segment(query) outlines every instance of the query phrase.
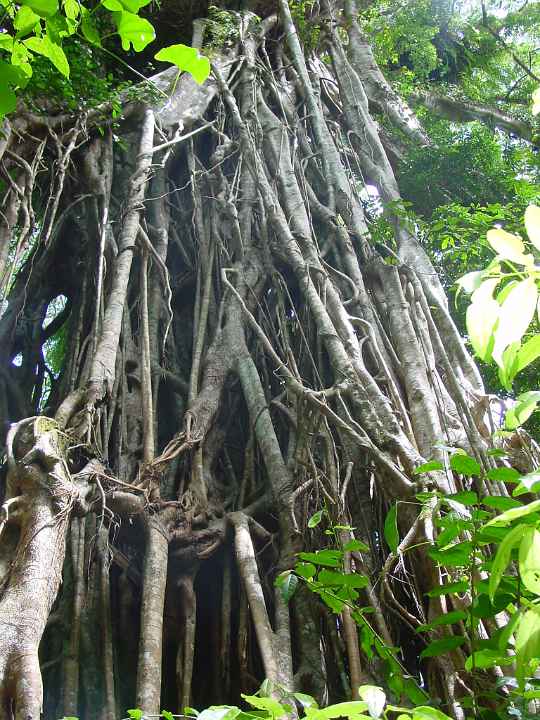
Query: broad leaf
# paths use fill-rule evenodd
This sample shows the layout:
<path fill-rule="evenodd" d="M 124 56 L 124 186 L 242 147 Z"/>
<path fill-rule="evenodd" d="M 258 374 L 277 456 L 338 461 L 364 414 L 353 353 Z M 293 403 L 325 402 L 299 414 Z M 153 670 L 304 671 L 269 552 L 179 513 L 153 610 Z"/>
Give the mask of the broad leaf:
<path fill-rule="evenodd" d="M 489 580 L 489 596 L 492 602 L 506 568 L 510 561 L 512 551 L 519 543 L 523 534 L 523 530 L 519 525 L 510 531 L 503 539 L 498 548 L 492 564 Z"/>
<path fill-rule="evenodd" d="M 61 46 L 51 41 L 47 35 L 40 38 L 36 37 L 31 37 L 24 41 L 24 45 L 34 52 L 39 54 L 48 58 L 51 62 L 59 71 L 64 77 L 69 77 L 69 64 L 65 54 Z"/>
<path fill-rule="evenodd" d="M 452 546 L 444 550 L 439 550 L 432 548 L 428 551 L 430 556 L 440 564 L 454 567 L 458 567 L 468 565 L 470 561 L 471 554 L 473 551 L 473 544 L 469 540 Z"/>
<path fill-rule="evenodd" d="M 260 710 L 267 710 L 273 718 L 280 718 L 287 714 L 285 707 L 276 700 L 272 698 L 262 697 L 257 697 L 257 696 L 241 694 L 242 698 L 250 705 Z M 198 718 L 202 718 L 200 714 Z"/>
<path fill-rule="evenodd" d="M 540 334 L 534 336 L 528 340 L 522 345 L 517 354 L 517 361 L 518 373 L 537 359 L 540 355 Z"/>
<path fill-rule="evenodd" d="M 487 523 L 486 523 L 485 527 L 489 527 L 495 525 L 507 525 L 519 518 L 523 517 L 536 512 L 540 512 L 540 500 L 535 500 L 525 506 L 511 509 L 494 518 Z"/>
<path fill-rule="evenodd" d="M 510 430 L 515 429 L 524 423 L 536 409 L 540 401 L 540 391 L 529 391 L 518 396 L 517 400 L 513 407 L 508 410 L 505 415 L 505 429 Z"/>
<path fill-rule="evenodd" d="M 466 619 L 468 617 L 466 612 L 459 610 L 454 610 L 439 616 L 429 623 L 420 625 L 417 629 L 418 632 L 424 632 L 432 630 L 436 627 L 453 624 Z"/>
<path fill-rule="evenodd" d="M 358 688 L 358 693 L 361 699 L 367 703 L 367 709 L 370 716 L 375 720 L 380 717 L 384 709 L 386 701 L 386 695 L 380 687 L 369 685 L 363 685 Z"/>
<path fill-rule="evenodd" d="M 395 553 L 396 552 L 400 541 L 397 523 L 397 502 L 391 508 L 387 514 L 384 525 L 384 537 L 391 551 Z"/>
<path fill-rule="evenodd" d="M 460 474 L 467 476 L 477 476 L 481 474 L 481 468 L 478 462 L 469 456 L 463 453 L 454 453 L 450 459 L 450 465 L 453 470 Z"/>
<path fill-rule="evenodd" d="M 91 13 L 82 6 L 81 7 L 81 30 L 86 40 L 92 44 L 97 46 L 101 46 L 101 40 L 100 35 Z"/>
<path fill-rule="evenodd" d="M 529 205 L 526 210 L 524 216 L 524 222 L 530 242 L 540 251 L 540 207 L 533 205 Z"/>
<path fill-rule="evenodd" d="M 274 585 L 279 588 L 284 601 L 288 603 L 294 594 L 297 588 L 299 582 L 298 577 L 289 570 L 277 575 Z"/>
<path fill-rule="evenodd" d="M 131 45 L 135 51 L 140 52 L 155 39 L 155 32 L 154 28 L 149 21 L 134 14 L 129 12 L 122 11 L 118 13 L 113 13 L 119 36 L 120 36 L 123 50 L 128 51 Z"/>
<path fill-rule="evenodd" d="M 506 482 L 517 482 L 520 478 L 520 473 L 513 468 L 505 467 L 500 467 L 498 468 L 494 468 L 488 471 L 487 476 L 490 480 Z"/>
<path fill-rule="evenodd" d="M 540 608 L 534 607 L 525 612 L 520 621 L 516 634 L 515 646 L 517 671 L 516 675 L 521 688 L 523 688 L 524 680 L 531 672 L 530 664 L 531 660 L 540 659 Z"/>
<path fill-rule="evenodd" d="M 517 497 L 523 494 L 531 492 L 537 492 L 540 488 L 540 471 L 536 471 L 528 474 L 520 478 L 520 482 L 513 492 L 513 496 Z"/>
<path fill-rule="evenodd" d="M 533 261 L 532 255 L 524 255 L 525 248 L 522 238 L 516 235 L 511 234 L 504 230 L 499 228 L 495 228 L 487 231 L 487 239 L 489 243 L 499 256 L 504 259 L 520 265 L 531 265 Z"/>
<path fill-rule="evenodd" d="M 465 665 L 465 669 L 470 672 L 476 669 L 485 669 L 497 666 L 510 664 L 513 662 L 513 658 L 506 656 L 497 650 L 485 649 L 477 651 L 467 658 Z"/>
<path fill-rule="evenodd" d="M 58 0 L 21 0 L 20 5 L 27 6 L 30 8 L 38 15 L 45 18 L 54 16 L 58 10 Z"/>
<path fill-rule="evenodd" d="M 468 581 L 465 580 L 461 581 L 452 582 L 433 589 L 426 593 L 430 597 L 436 597 L 452 593 L 460 593 L 465 592 L 469 589 L 469 585 Z"/>
<path fill-rule="evenodd" d="M 356 539 L 352 539 L 346 543 L 343 547 L 343 551 L 352 551 L 369 552 L 369 546 L 362 542 Z"/>
<path fill-rule="evenodd" d="M 526 588 L 536 595 L 540 595 L 540 532 L 534 528 L 528 526 L 522 533 L 522 538 L 519 550 L 519 570 L 522 581 Z"/>
<path fill-rule="evenodd" d="M 493 297 L 493 291 L 498 283 L 498 279 L 491 279 L 483 282 L 481 286 L 473 293 L 471 303 L 467 309 L 466 316 L 466 323 L 469 339 L 477 355 L 486 362 L 490 357 L 493 344 L 493 331 L 499 318 L 500 307 L 498 303 Z"/>
<path fill-rule="evenodd" d="M 175 44 L 162 49 L 154 57 L 158 60 L 176 65 L 180 71 L 188 72 L 198 84 L 202 84 L 208 77 L 210 73 L 210 63 L 207 57 L 199 55 L 198 49 L 181 44 Z"/>
<path fill-rule="evenodd" d="M 29 6 L 21 6 L 18 11 L 14 19 L 13 24 L 17 31 L 17 37 L 22 37 L 35 29 L 36 24 L 40 22 L 40 18 Z"/>
<path fill-rule="evenodd" d="M 361 701 L 350 701 L 348 702 L 343 702 L 332 705 L 320 711 L 323 717 L 329 719 L 342 717 L 346 717 L 350 718 L 366 711 L 368 708 L 367 702 Z"/>
<path fill-rule="evenodd" d="M 465 642 L 465 637 L 454 636 L 446 638 L 440 640 L 436 640 L 430 643 L 421 653 L 420 658 L 436 657 L 458 648 Z"/>
<path fill-rule="evenodd" d="M 327 549 L 329 550 L 323 550 L 312 553 L 308 552 L 298 553 L 298 558 L 302 560 L 310 562 L 316 565 L 320 565 L 328 567 L 338 567 L 341 563 L 343 555 L 342 551 Z"/>
<path fill-rule="evenodd" d="M 308 525 L 308 528 L 312 528 L 316 527 L 320 523 L 323 516 L 324 510 L 319 510 L 309 518 L 307 525 Z"/>
<path fill-rule="evenodd" d="M 447 499 L 452 500 L 465 506 L 470 506 L 478 504 L 478 496 L 476 492 L 472 491 L 463 491 L 461 492 L 452 494 L 447 496 Z M 480 469 L 480 467 L 476 461 L 472 461 L 475 463 L 474 467 Z M 475 471 L 472 475 L 476 475 L 479 473 Z M 469 469 L 474 466 L 468 464 Z M 468 474 L 463 472 L 458 470 L 458 472 L 462 472 L 462 474 Z"/>
<path fill-rule="evenodd" d="M 450 720 L 449 716 L 445 715 L 442 711 L 430 706 L 420 706 L 412 709 L 412 720 Z"/>
<path fill-rule="evenodd" d="M 323 569 L 319 573 L 317 580 L 324 585 L 333 586 L 339 586 L 357 588 L 365 588 L 370 583 L 367 577 L 363 575 L 355 573 L 346 573 Z"/>
<path fill-rule="evenodd" d="M 419 466 L 413 470 L 413 475 L 421 474 L 437 470 L 443 470 L 444 468 L 443 464 L 439 461 L 433 460 Z"/>
<path fill-rule="evenodd" d="M 503 352 L 511 343 L 519 342 L 527 330 L 534 316 L 538 295 L 537 285 L 532 278 L 527 278 L 518 283 L 510 290 L 499 311 L 499 321 L 495 333 L 495 341 L 492 353 L 494 359 L 500 367 L 503 367 Z"/>

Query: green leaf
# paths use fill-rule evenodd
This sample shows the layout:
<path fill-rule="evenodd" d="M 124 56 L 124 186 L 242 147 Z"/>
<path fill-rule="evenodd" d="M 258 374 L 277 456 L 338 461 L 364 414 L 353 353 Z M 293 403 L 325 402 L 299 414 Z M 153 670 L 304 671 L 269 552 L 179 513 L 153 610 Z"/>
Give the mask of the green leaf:
<path fill-rule="evenodd" d="M 496 481 L 507 482 L 517 482 L 520 477 L 520 473 L 513 468 L 507 467 L 497 467 L 499 468 L 494 468 L 488 471 L 487 476 L 490 480 Z"/>
<path fill-rule="evenodd" d="M 432 548 L 428 551 L 429 555 L 440 564 L 455 567 L 463 566 L 469 564 L 471 555 L 473 551 L 473 544 L 469 540 L 452 546 L 444 550 L 439 550 Z"/>
<path fill-rule="evenodd" d="M 316 700 L 311 696 L 307 694 L 297 692 L 293 693 L 293 697 L 305 708 L 318 708 L 318 704 Z"/>
<path fill-rule="evenodd" d="M 242 698 L 250 705 L 258 709 L 268 711 L 273 718 L 279 718 L 287 714 L 285 707 L 276 700 L 272 698 L 252 696 L 243 694 L 241 694 Z M 202 718 L 200 714 L 198 718 Z"/>
<path fill-rule="evenodd" d="M 284 601 L 288 603 L 296 591 L 298 584 L 298 577 L 289 570 L 277 575 L 275 582 L 275 586 L 279 588 Z"/>
<path fill-rule="evenodd" d="M 465 638 L 460 636 L 454 636 L 446 638 L 440 640 L 436 640 L 432 642 L 421 652 L 420 657 L 422 659 L 432 657 L 436 657 L 446 653 L 459 647 L 465 642 Z"/>
<path fill-rule="evenodd" d="M 428 706 L 421 706 L 413 709 L 412 712 L 412 720 L 450 720 L 449 716 L 446 715 L 441 711 L 434 707 Z M 460 699 L 460 703 L 465 707 L 464 699 Z"/>
<path fill-rule="evenodd" d="M 166 720 L 174 720 L 174 716 L 172 712 L 164 710 L 162 710 L 161 713 L 161 717 L 162 717 Z"/>
<path fill-rule="evenodd" d="M 127 712 L 129 717 L 133 720 L 141 720 L 143 717 L 143 711 L 139 709 L 128 709 Z"/>
<path fill-rule="evenodd" d="M 485 669 L 497 666 L 498 665 L 507 665 L 512 663 L 513 659 L 503 654 L 499 650 L 483 649 L 475 652 L 467 658 L 465 665 L 465 669 L 470 672 L 474 669 Z"/>
<path fill-rule="evenodd" d="M 101 46 L 101 40 L 99 32 L 93 18 L 93 15 L 83 6 L 81 6 L 81 30 L 86 40 L 90 43 L 99 47 Z"/>
<path fill-rule="evenodd" d="M 367 702 L 361 701 L 351 701 L 347 702 L 342 702 L 327 707 L 320 711 L 322 713 L 322 717 L 329 719 L 343 717 L 351 718 L 359 714 L 364 712 L 368 709 Z"/>
<path fill-rule="evenodd" d="M 12 89 L 6 84 L 4 84 L 3 77 L 0 81 L 0 117 L 1 117 L 16 110 L 16 96 Z"/>
<path fill-rule="evenodd" d="M 533 527 L 528 527 L 523 530 L 522 538 L 519 549 L 519 571 L 522 581 L 526 588 L 536 595 L 540 595 L 540 532 Z"/>
<path fill-rule="evenodd" d="M 433 589 L 426 593 L 429 597 L 437 597 L 443 595 L 454 593 L 461 593 L 466 592 L 469 588 L 469 584 L 467 580 L 459 581 L 447 584 L 441 586 Z"/>
<path fill-rule="evenodd" d="M 520 477 L 520 484 L 515 488 L 512 494 L 516 497 L 531 492 L 536 492 L 540 487 L 540 471 L 536 471 Z"/>
<path fill-rule="evenodd" d="M 298 558 L 305 561 L 310 562 L 316 565 L 320 565 L 330 567 L 338 567 L 341 563 L 343 554 L 340 550 L 323 550 L 312 553 L 308 552 L 298 553 Z"/>
<path fill-rule="evenodd" d="M 198 84 L 202 84 L 208 77 L 210 73 L 210 63 L 208 58 L 200 55 L 197 49 L 181 44 L 175 44 L 162 49 L 154 57 L 158 60 L 176 65 L 180 71 L 188 72 Z"/>
<path fill-rule="evenodd" d="M 197 716 L 198 720 L 233 720 L 239 716 L 242 711 L 237 706 L 228 706 L 225 705 L 221 706 L 211 706 L 203 711 Z"/>
<path fill-rule="evenodd" d="M 386 701 L 386 696 L 382 689 L 379 687 L 371 685 L 363 685 L 358 688 L 358 693 L 360 698 L 367 703 L 367 709 L 370 716 L 375 720 L 380 717 L 384 709 Z"/>
<path fill-rule="evenodd" d="M 314 514 L 310 517 L 307 524 L 308 528 L 313 528 L 317 526 L 318 526 L 322 519 L 324 512 L 324 510 L 319 510 Z"/>
<path fill-rule="evenodd" d="M 397 502 L 391 508 L 387 514 L 384 525 L 384 537 L 391 551 L 394 553 L 396 552 L 400 541 L 397 520 Z"/>
<path fill-rule="evenodd" d="M 450 457 L 450 467 L 457 473 L 467 476 L 479 476 L 481 473 L 481 468 L 476 460 L 464 453 L 457 452 Z"/>
<path fill-rule="evenodd" d="M 470 491 L 463 491 L 457 493 L 451 494 L 447 496 L 447 499 L 451 500 L 465 506 L 470 506 L 478 504 L 478 497 L 476 492 Z"/>
<path fill-rule="evenodd" d="M 370 583 L 367 577 L 363 575 L 355 573 L 342 573 L 324 569 L 319 572 L 317 580 L 324 585 L 333 586 L 339 586 L 357 588 L 365 588 Z"/>
<path fill-rule="evenodd" d="M 483 499 L 483 504 L 494 509 L 502 511 L 522 506 L 522 503 L 514 499 L 502 496 L 491 496 Z"/>
<path fill-rule="evenodd" d="M 64 77 L 69 77 L 69 64 L 62 48 L 58 45 L 50 40 L 48 36 L 44 36 L 40 38 L 36 37 L 31 37 L 24 41 L 24 45 L 34 52 L 48 58 L 51 62 L 59 71 Z"/>
<path fill-rule="evenodd" d="M 20 5 L 27 6 L 30 8 L 38 15 L 46 18 L 51 17 L 57 13 L 58 9 L 58 0 L 21 0 Z"/>
<path fill-rule="evenodd" d="M 420 625 L 417 629 L 418 632 L 424 632 L 432 630 L 436 627 L 453 624 L 466 619 L 468 616 L 464 611 L 456 610 L 441 615 L 436 618 L 430 623 Z"/>
<path fill-rule="evenodd" d="M 525 342 L 519 350 L 517 358 L 517 372 L 519 372 L 540 357 L 540 335 L 535 335 Z"/>
<path fill-rule="evenodd" d="M 132 45 L 134 50 L 138 52 L 142 51 L 147 45 L 154 41 L 155 37 L 155 30 L 152 24 L 147 20 L 129 12 L 121 11 L 123 12 L 113 13 L 113 15 L 121 41 L 123 50 L 128 51 Z"/>
<path fill-rule="evenodd" d="M 433 460 L 423 464 L 419 466 L 413 470 L 413 474 L 416 475 L 438 470 L 443 470 L 444 468 L 443 464 L 437 460 Z"/>
<path fill-rule="evenodd" d="M 520 541 L 523 534 L 523 529 L 520 525 L 510 531 L 503 539 L 500 544 L 492 564 L 491 571 L 489 578 L 489 597 L 492 602 L 505 570 L 510 561 L 511 553 L 514 548 Z"/>
<path fill-rule="evenodd" d="M 505 429 L 510 430 L 514 430 L 525 422 L 536 409 L 540 399 L 540 391 L 529 391 L 518 396 L 516 404 L 505 414 Z"/>
<path fill-rule="evenodd" d="M 309 579 L 315 576 L 316 572 L 317 572 L 316 568 L 313 564 L 309 563 L 296 563 L 295 570 L 296 574 L 305 579 Z"/>
<path fill-rule="evenodd" d="M 535 500 L 527 505 L 517 508 L 513 508 L 490 520 L 484 527 L 488 527 L 496 525 L 507 525 L 520 518 L 528 515 L 540 511 L 540 500 Z"/>
<path fill-rule="evenodd" d="M 531 661 L 540 658 L 540 609 L 535 606 L 524 613 L 519 624 L 516 634 L 515 642 L 516 662 L 516 674 L 521 690 L 523 687 L 525 678 L 531 673 L 531 669 L 530 665 Z"/>
<path fill-rule="evenodd" d="M 65 14 L 68 19 L 72 20 L 76 20 L 80 14 L 80 10 L 81 6 L 77 0 L 63 0 L 63 5 Z"/>
<path fill-rule="evenodd" d="M 370 549 L 368 545 L 358 540 L 354 539 L 346 543 L 343 547 L 343 551 L 347 552 L 352 551 L 369 552 Z"/>
<path fill-rule="evenodd" d="M 40 18 L 29 6 L 21 6 L 18 11 L 13 21 L 13 25 L 17 31 L 17 37 L 21 37 L 34 30 L 35 26 L 40 22 Z"/>

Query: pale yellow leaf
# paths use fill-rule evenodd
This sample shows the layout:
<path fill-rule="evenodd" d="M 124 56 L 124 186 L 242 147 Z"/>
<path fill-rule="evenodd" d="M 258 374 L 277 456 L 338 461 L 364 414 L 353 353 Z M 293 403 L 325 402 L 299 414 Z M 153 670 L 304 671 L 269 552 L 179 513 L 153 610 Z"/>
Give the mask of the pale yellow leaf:
<path fill-rule="evenodd" d="M 540 88 L 538 88 L 533 92 L 532 97 L 533 102 L 532 107 L 532 115 L 536 115 L 540 113 Z"/>
<path fill-rule="evenodd" d="M 500 310 L 500 306 L 493 297 L 493 292 L 499 281 L 498 279 L 490 279 L 483 282 L 481 286 L 472 294 L 472 301 L 467 310 L 466 317 L 466 325 L 470 341 L 477 355 L 484 360 L 487 359 L 490 342 L 492 338 L 493 329 L 498 319 Z"/>
<path fill-rule="evenodd" d="M 533 205 L 529 205 L 525 211 L 524 220 L 525 227 L 529 238 L 531 242 L 536 248 L 540 250 L 540 207 Z"/>
<path fill-rule="evenodd" d="M 534 316 L 537 303 L 538 291 L 534 280 L 527 278 L 513 286 L 500 308 L 498 328 L 495 332 L 495 342 L 492 355 L 499 367 L 503 367 L 503 352 L 512 342 L 519 342 L 528 328 Z"/>
<path fill-rule="evenodd" d="M 502 258 L 521 265 L 531 265 L 534 261 L 532 255 L 524 253 L 525 247 L 523 241 L 519 236 L 509 233 L 502 229 L 498 228 L 494 228 L 487 232 L 487 240 L 492 247 Z"/>

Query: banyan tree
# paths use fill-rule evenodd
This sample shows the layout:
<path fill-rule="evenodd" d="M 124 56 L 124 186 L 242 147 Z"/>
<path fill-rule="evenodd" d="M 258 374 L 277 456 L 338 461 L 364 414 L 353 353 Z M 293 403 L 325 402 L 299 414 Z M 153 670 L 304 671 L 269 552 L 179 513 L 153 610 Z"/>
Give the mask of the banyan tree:
<path fill-rule="evenodd" d="M 398 170 L 409 152 L 438 150 L 415 111 L 434 113 L 458 123 L 476 121 L 526 144 L 533 136 L 531 121 L 502 109 L 423 91 L 402 99 L 378 63 L 363 15 L 352 0 L 303 5 L 279 2 L 219 10 L 228 28 L 210 42 L 205 4 L 149 6 L 159 39 L 190 42 L 209 57 L 213 71 L 203 85 L 169 67 L 121 92 L 117 100 L 72 109 L 42 95 L 24 99 L 4 122 L 0 145 L 3 206 L 0 218 L 0 410 L 4 459 L 0 477 L 0 717 L 21 720 L 69 716 L 113 720 L 135 706 L 149 714 L 240 701 L 240 692 L 253 692 L 265 678 L 284 692 L 301 691 L 326 702 L 349 698 L 361 682 L 383 685 L 399 699 L 409 678 L 441 701 L 444 712 L 461 719 L 468 680 L 462 651 L 419 661 L 424 642 L 416 627 L 452 607 L 448 599 L 425 595 L 444 579 L 426 549 L 437 531 L 437 503 L 418 504 L 416 494 L 434 488 L 448 494 L 469 489 L 467 478 L 448 469 L 417 476 L 413 470 L 433 459 L 447 464 L 448 447 L 462 448 L 486 470 L 493 467 L 491 404 L 413 217 L 401 199 Z M 274 581 L 297 563 L 297 554 L 345 545 L 344 571 L 369 578 L 356 593 L 366 624 L 358 626 L 349 602 L 331 610 L 301 582 L 290 599 Z M 397 500 L 399 545 L 391 551 L 382 534 L 383 521 Z M 519 431 L 509 441 L 522 468 L 531 460 L 526 439 Z M 102 54 L 102 67 L 125 71 L 119 60 Z M 307 528 L 308 519 L 323 508 L 328 522 Z M 453 634 L 451 625 L 423 635 L 429 640 Z M 372 240 L 375 223 L 385 224 L 385 242 Z M 508 494 L 504 484 L 491 481 L 489 493 Z"/>

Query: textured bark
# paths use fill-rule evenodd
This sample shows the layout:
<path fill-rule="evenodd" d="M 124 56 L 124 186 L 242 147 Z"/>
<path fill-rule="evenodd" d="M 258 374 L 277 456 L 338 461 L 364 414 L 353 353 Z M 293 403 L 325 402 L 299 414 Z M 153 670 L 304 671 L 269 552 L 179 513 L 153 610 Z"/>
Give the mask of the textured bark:
<path fill-rule="evenodd" d="M 323 703 L 356 695 L 359 683 L 387 684 L 386 660 L 372 656 L 366 632 L 359 641 L 354 610 L 345 607 L 332 614 L 304 586 L 288 604 L 275 577 L 293 568 L 298 550 L 314 550 L 329 543 L 326 522 L 350 527 L 372 552 L 348 554 L 341 570 L 370 577 L 357 601 L 380 642 L 403 647 L 403 673 L 421 678 L 457 719 L 468 680 L 460 650 L 444 661 L 420 662 L 415 628 L 441 610 L 440 600 L 425 597 L 440 575 L 425 549 L 439 531 L 436 502 L 420 513 L 412 497 L 424 487 L 413 469 L 430 458 L 448 459 L 443 445 L 456 445 L 475 455 L 486 470 L 496 465 L 489 449 L 489 406 L 479 374 L 454 323 L 440 283 L 411 222 L 399 212 L 400 188 L 389 151 L 395 139 L 377 123 L 381 112 L 401 134 L 424 146 L 430 139 L 381 72 L 350 0 L 343 13 L 327 1 L 321 10 L 337 22 L 320 28 L 330 64 L 302 44 L 287 0 L 280 0 L 280 13 L 256 21 L 245 14 L 231 47 L 212 50 L 213 77 L 201 86 L 169 69 L 152 79 L 170 98 L 151 107 L 130 101 L 120 128 L 127 152 L 99 127 L 103 117 L 91 111 L 84 136 L 77 118 L 24 115 L 0 142 L 7 189 L 0 225 L 0 258 L 9 257 L 0 323 L 0 412 L 5 425 L 7 462 L 0 477 L 0 714 L 8 720 L 38 719 L 43 699 L 40 660 L 46 685 L 44 719 L 55 720 L 61 713 L 110 720 L 137 705 L 148 715 L 240 700 L 240 692 L 255 692 L 265 677 L 273 682 L 272 693 L 309 692 Z M 375 183 L 395 240 L 396 255 L 379 257 L 358 187 Z M 426 100 L 458 120 L 482 120 L 520 135 L 519 126 L 496 110 Z M 400 543 L 395 553 L 382 542 L 384 514 L 398 500 Z M 452 471 L 434 471 L 425 485 L 446 493 L 470 488 Z M 518 434 L 508 442 L 521 469 L 530 467 L 535 448 Z M 50 339 L 63 349 L 62 367 L 57 378 L 50 368 Z M 51 301 L 64 296 L 66 306 L 44 329 Z M 51 153 L 63 161 L 60 175 L 40 161 Z M 35 217 L 46 217 L 47 244 L 36 232 Z M 308 528 L 308 518 L 325 508 L 320 526 Z M 504 484 L 478 488 L 506 495 Z M 39 198 L 51 196 L 53 204 L 46 214 Z M 68 531 L 72 560 L 63 562 Z M 205 37 L 202 22 L 196 24 L 197 43 Z M 67 572 L 55 606 L 63 565 Z M 331 543 L 354 539 L 348 532 Z M 69 636 L 61 652 L 59 634 Z"/>

